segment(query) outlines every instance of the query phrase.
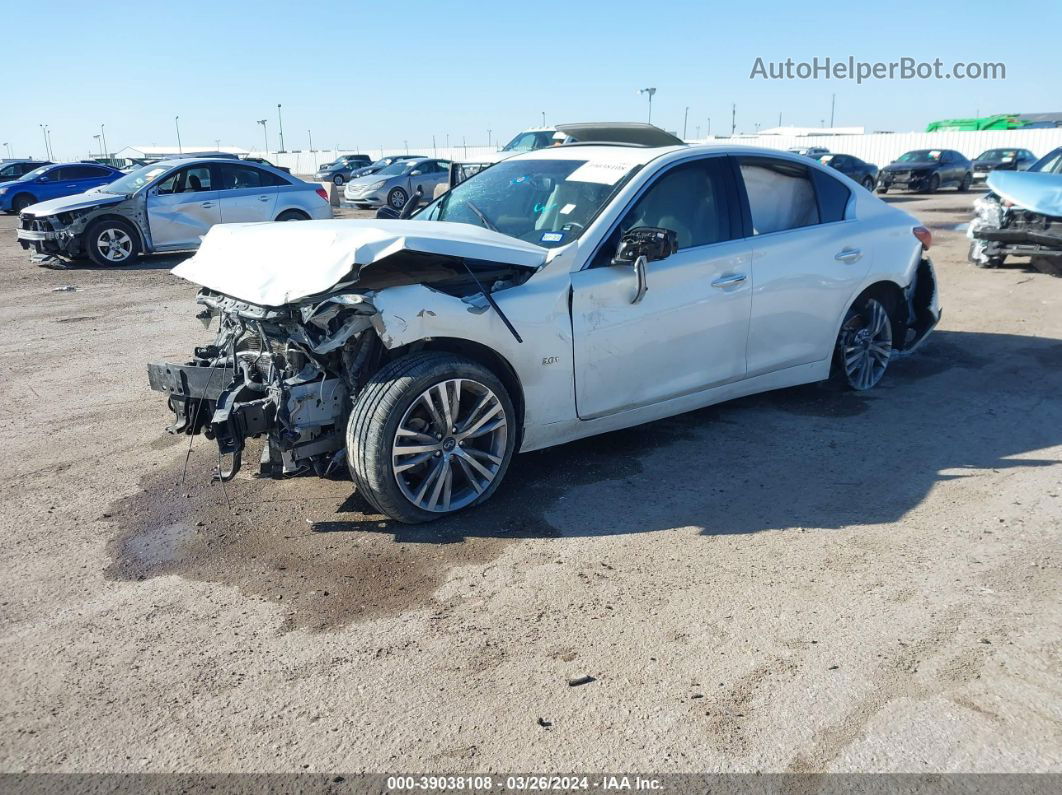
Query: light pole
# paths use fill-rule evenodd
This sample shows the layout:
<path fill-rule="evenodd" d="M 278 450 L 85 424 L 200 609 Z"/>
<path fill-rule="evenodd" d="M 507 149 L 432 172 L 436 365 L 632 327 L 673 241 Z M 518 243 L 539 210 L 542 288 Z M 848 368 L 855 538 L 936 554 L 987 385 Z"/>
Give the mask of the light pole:
<path fill-rule="evenodd" d="M 711 120 L 710 116 L 708 117 L 707 118 L 707 124 L 706 137 L 710 137 L 711 133 Z"/>
<path fill-rule="evenodd" d="M 285 151 L 282 123 L 281 110 L 281 105 L 279 102 L 277 105 L 278 119 L 279 149 L 277 153 Z"/>
<path fill-rule="evenodd" d="M 11 152 L 10 145 L 8 142 L 4 142 L 3 145 L 6 149 L 8 158 L 10 159 L 11 157 Z"/>
<path fill-rule="evenodd" d="M 407 156 L 409 153 L 408 140 L 404 140 L 404 145 Z"/>
<path fill-rule="evenodd" d="M 835 108 L 836 93 L 835 93 L 831 95 L 831 103 L 830 126 L 831 130 L 834 126 Z"/>
<path fill-rule="evenodd" d="M 54 159 L 54 150 L 52 146 L 51 133 L 50 128 L 46 125 L 45 130 L 46 136 L 49 154 L 49 159 Z"/>
<path fill-rule="evenodd" d="M 220 139 L 215 139 L 216 149 L 216 150 L 220 151 Z"/>
<path fill-rule="evenodd" d="M 96 133 L 93 137 L 97 143 L 101 148 L 101 156 L 103 155 L 101 139 L 101 135 Z"/>
<path fill-rule="evenodd" d="M 312 138 L 312 132 L 308 128 L 307 132 L 309 144 L 309 150 L 313 157 L 315 171 L 317 167 L 317 162 L 316 153 L 313 147 Z"/>
<path fill-rule="evenodd" d="M 546 125 L 546 116 L 545 111 L 541 111 L 542 121 L 542 126 L 545 127 Z"/>
<path fill-rule="evenodd" d="M 267 125 L 267 119 L 257 120 L 257 123 L 262 126 L 265 146 L 265 154 L 268 154 L 269 150 L 268 144 Z"/>
<path fill-rule="evenodd" d="M 647 88 L 639 89 L 639 94 L 648 94 L 648 122 L 651 123 L 652 100 L 657 90 L 654 86 Z"/>
<path fill-rule="evenodd" d="M 39 124 L 40 129 L 41 127 L 42 135 L 46 148 L 45 155 L 46 159 L 51 159 L 51 152 L 50 150 L 47 132 L 47 125 L 43 124 Z"/>
<path fill-rule="evenodd" d="M 488 131 L 488 149 L 490 148 L 492 139 L 492 129 L 488 128 L 487 133 Z"/>
<path fill-rule="evenodd" d="M 180 136 L 179 123 L 179 114 L 175 118 L 175 126 L 177 137 L 178 146 L 179 154 L 183 154 L 183 150 Z"/>
<path fill-rule="evenodd" d="M 105 126 L 102 122 L 100 126 L 101 132 L 102 141 L 104 152 L 104 156 L 108 158 L 110 155 L 106 140 L 104 126 Z"/>
<path fill-rule="evenodd" d="M 685 140 L 687 132 L 687 127 L 689 106 L 686 106 L 685 111 L 684 117 L 683 132 L 683 139 Z"/>

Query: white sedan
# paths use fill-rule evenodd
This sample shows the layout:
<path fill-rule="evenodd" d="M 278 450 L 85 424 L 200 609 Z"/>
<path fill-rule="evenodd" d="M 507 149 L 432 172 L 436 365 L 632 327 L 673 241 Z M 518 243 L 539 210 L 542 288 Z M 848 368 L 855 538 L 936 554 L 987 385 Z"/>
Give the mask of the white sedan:
<path fill-rule="evenodd" d="M 749 394 L 835 377 L 855 390 L 877 385 L 893 357 L 913 350 L 938 322 L 940 312 L 926 229 L 849 179 L 805 157 L 774 151 L 732 147 L 646 147 L 573 144 L 518 155 L 484 170 L 407 219 L 219 226 L 210 231 L 198 253 L 174 271 L 203 287 L 197 301 L 220 318 L 218 336 L 187 362 L 149 365 L 150 381 L 178 416 L 173 431 L 215 438 L 226 463 L 220 475 L 234 475 L 247 437 L 264 436 L 263 471 L 276 476 L 312 467 L 322 475 L 346 464 L 360 492 L 381 512 L 403 522 L 423 522 L 481 503 L 496 491 L 514 454 L 643 423 Z"/>

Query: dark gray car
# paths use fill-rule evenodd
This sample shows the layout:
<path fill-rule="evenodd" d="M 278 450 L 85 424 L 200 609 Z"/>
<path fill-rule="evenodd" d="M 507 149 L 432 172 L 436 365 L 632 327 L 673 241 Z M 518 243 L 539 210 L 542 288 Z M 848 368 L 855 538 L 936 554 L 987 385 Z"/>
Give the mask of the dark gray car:
<path fill-rule="evenodd" d="M 315 181 L 324 182 L 332 182 L 337 186 L 341 186 L 351 178 L 351 173 L 370 164 L 372 159 L 367 155 L 358 154 L 341 156 L 334 161 L 320 166 L 314 176 Z"/>

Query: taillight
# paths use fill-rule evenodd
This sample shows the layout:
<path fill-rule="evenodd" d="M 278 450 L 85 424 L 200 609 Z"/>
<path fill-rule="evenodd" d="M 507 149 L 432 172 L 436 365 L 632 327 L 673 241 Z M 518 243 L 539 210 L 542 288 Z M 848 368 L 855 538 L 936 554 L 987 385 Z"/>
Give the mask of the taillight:
<path fill-rule="evenodd" d="M 917 226 L 912 229 L 914 235 L 922 244 L 924 250 L 929 250 L 932 244 L 932 235 L 929 229 L 923 226 Z"/>
<path fill-rule="evenodd" d="M 326 201 L 329 201 L 328 193 L 324 187 L 318 186 L 316 189 L 316 194 Z"/>

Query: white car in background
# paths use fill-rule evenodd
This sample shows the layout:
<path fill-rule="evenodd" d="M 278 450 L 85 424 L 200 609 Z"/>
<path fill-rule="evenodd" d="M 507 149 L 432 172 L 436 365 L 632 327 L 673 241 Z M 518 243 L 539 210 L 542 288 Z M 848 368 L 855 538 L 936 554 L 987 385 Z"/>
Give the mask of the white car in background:
<path fill-rule="evenodd" d="M 913 351 L 940 317 L 928 229 L 836 171 L 808 158 L 775 151 L 725 146 L 642 147 L 571 144 L 516 155 L 468 179 L 406 220 L 364 220 L 214 227 L 195 256 L 178 266 L 173 273 L 202 286 L 197 302 L 218 318 L 216 338 L 185 363 L 150 364 L 149 379 L 178 417 L 173 432 L 206 435 L 218 443 L 222 478 L 234 476 L 246 438 L 264 436 L 263 472 L 276 476 L 312 469 L 323 476 L 347 465 L 359 492 L 380 512 L 403 522 L 424 522 L 485 501 L 496 491 L 515 452 L 536 450 L 670 416 L 745 395 L 830 378 L 859 391 L 876 386 L 894 356 Z"/>

